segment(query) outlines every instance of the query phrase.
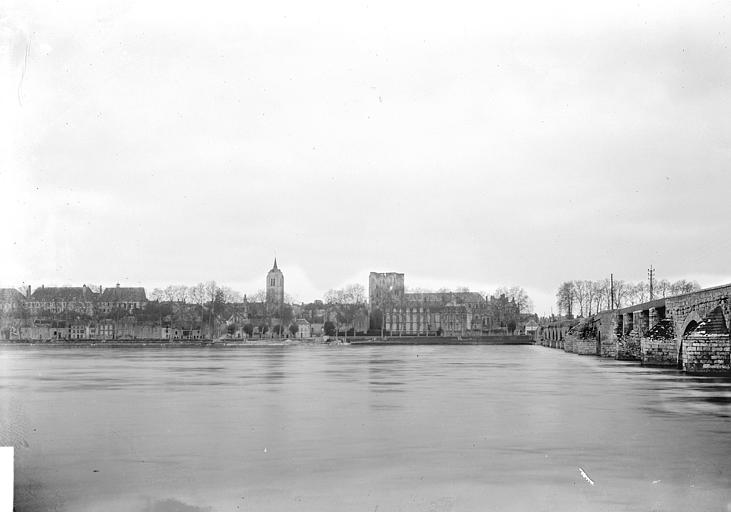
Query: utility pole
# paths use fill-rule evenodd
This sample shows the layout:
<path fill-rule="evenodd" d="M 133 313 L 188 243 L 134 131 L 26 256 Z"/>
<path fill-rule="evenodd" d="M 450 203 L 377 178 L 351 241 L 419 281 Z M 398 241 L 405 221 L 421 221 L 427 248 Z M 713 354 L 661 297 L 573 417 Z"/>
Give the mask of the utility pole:
<path fill-rule="evenodd" d="M 654 300 L 654 292 L 653 294 L 654 286 L 654 276 L 655 270 L 651 265 L 649 269 L 648 268 L 649 288 L 649 294 L 650 300 Z"/>
<path fill-rule="evenodd" d="M 614 291 L 613 274 L 610 274 L 610 292 L 611 310 L 614 310 Z"/>

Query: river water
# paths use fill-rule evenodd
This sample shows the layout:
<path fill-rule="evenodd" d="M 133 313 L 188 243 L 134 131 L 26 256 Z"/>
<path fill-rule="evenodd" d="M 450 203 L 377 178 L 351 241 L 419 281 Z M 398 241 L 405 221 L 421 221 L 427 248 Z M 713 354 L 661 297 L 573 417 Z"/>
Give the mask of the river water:
<path fill-rule="evenodd" d="M 635 364 L 579 356 L 537 346 L 291 346 L 205 349 L 127 349 L 0 347 L 0 445 L 16 446 L 16 510 L 181 512 L 220 511 L 374 511 L 597 510 L 731 510 L 731 380 L 686 376 L 674 370 L 646 369 Z"/>

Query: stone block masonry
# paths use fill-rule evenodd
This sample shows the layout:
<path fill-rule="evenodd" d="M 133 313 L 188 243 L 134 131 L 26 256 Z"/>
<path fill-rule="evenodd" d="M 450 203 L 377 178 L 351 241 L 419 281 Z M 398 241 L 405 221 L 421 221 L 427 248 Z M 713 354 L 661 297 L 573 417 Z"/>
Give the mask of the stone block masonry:
<path fill-rule="evenodd" d="M 597 355 L 597 340 L 592 338 L 582 338 L 574 334 L 566 334 L 564 345 L 564 350 L 568 352 L 575 353 L 579 355 Z"/>
<path fill-rule="evenodd" d="M 617 333 L 621 331 L 621 317 L 615 311 L 603 311 L 596 315 L 598 320 L 599 344 L 600 346 L 598 355 L 602 357 L 617 358 Z"/>
<path fill-rule="evenodd" d="M 575 348 L 574 348 L 576 340 L 576 339 L 573 335 L 567 334 L 564 338 L 563 347 L 564 351 L 569 352 L 575 352 Z"/>
<path fill-rule="evenodd" d="M 641 349 L 642 364 L 646 366 L 677 366 L 678 361 L 677 356 L 678 352 L 676 339 L 656 339 L 644 337 L 640 339 Z"/>
<path fill-rule="evenodd" d="M 722 372 L 731 372 L 731 342 L 728 335 L 718 334 L 701 334 L 688 336 L 684 341 L 683 360 L 684 369 L 689 372 L 695 373 Z"/>
<path fill-rule="evenodd" d="M 579 355 L 597 355 L 597 341 L 590 339 L 580 339 L 575 341 L 574 346 L 574 351 Z"/>
<path fill-rule="evenodd" d="M 731 341 L 726 321 L 726 314 L 722 304 L 715 307 L 683 340 L 682 352 L 684 370 L 695 373 L 702 372 L 729 372 L 731 368 Z"/>

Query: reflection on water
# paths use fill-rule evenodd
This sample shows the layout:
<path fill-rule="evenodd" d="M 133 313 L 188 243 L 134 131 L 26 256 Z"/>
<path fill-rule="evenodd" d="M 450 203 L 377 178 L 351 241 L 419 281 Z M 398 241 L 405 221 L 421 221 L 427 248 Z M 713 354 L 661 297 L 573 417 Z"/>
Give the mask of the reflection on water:
<path fill-rule="evenodd" d="M 233 510 L 385 511 L 390 510 L 731 510 L 731 380 L 688 376 L 674 370 L 653 369 L 532 346 L 324 347 L 289 346 L 236 349 L 77 349 L 9 347 L 0 348 L 0 444 L 16 446 L 16 510 L 195 512 Z"/>

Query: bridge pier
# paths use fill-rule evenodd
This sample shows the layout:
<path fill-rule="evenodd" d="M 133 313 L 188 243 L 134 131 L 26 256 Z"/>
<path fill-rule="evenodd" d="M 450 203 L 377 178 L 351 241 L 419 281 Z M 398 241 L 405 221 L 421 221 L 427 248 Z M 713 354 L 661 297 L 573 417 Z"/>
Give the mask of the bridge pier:
<path fill-rule="evenodd" d="M 731 340 L 729 336 L 729 331 L 723 310 L 720 306 L 712 310 L 710 314 L 682 337 L 682 355 L 683 369 L 688 372 L 695 373 L 731 373 Z"/>
<path fill-rule="evenodd" d="M 640 341 L 641 345 L 641 352 L 642 364 L 646 366 L 677 366 L 678 362 L 678 342 L 676 338 L 672 322 L 668 319 L 662 319 L 657 322 Z"/>

